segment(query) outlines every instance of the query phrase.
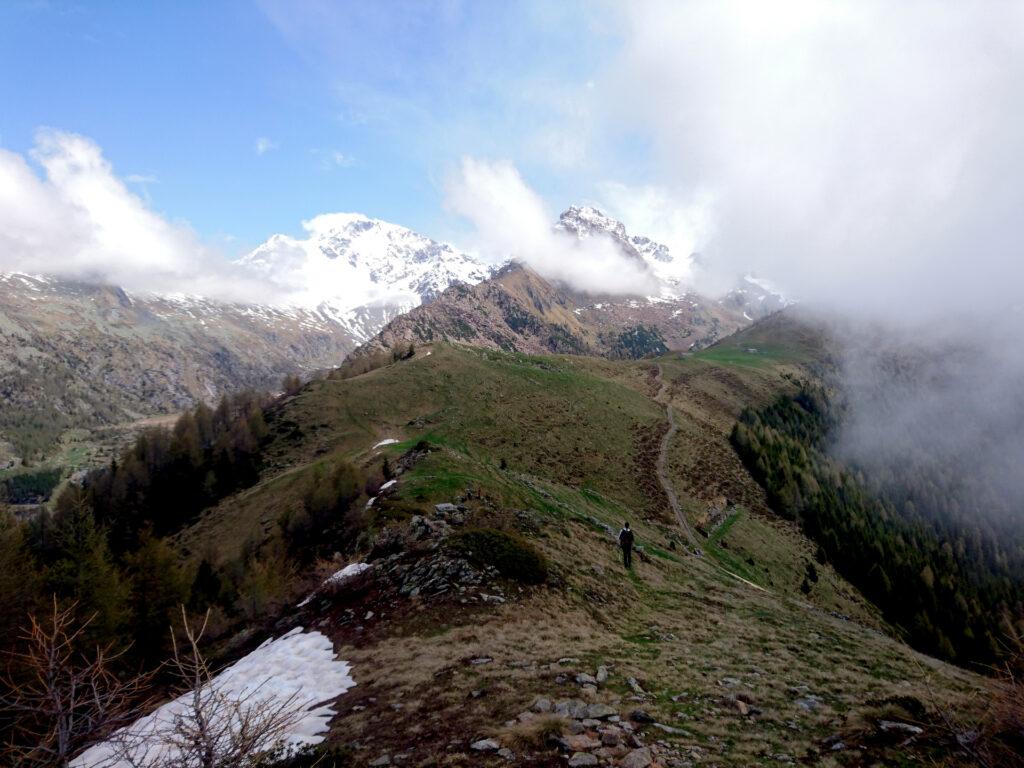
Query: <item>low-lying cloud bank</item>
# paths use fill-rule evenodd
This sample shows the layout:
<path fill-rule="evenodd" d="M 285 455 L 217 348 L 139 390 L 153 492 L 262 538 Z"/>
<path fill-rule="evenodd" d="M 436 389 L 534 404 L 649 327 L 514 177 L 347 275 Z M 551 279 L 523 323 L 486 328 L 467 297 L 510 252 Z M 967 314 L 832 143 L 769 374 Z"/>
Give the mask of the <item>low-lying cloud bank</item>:
<path fill-rule="evenodd" d="M 201 241 L 188 226 L 171 222 L 155 212 L 117 176 L 95 142 L 70 132 L 45 129 L 39 131 L 29 158 L 7 150 L 0 150 L 0 271 L 45 274 L 123 286 L 132 290 L 168 293 L 185 292 L 233 300 L 269 299 L 266 288 L 240 274 Z"/>
<path fill-rule="evenodd" d="M 644 0 L 618 6 L 622 45 L 592 93 L 605 106 L 609 130 L 638 131 L 653 146 L 652 185 L 662 193 L 645 198 L 656 211 L 647 217 L 664 221 L 705 201 L 708 219 L 698 249 L 713 267 L 708 277 L 719 283 L 750 267 L 782 285 L 791 295 L 850 314 L 894 321 L 932 319 L 947 311 L 1020 302 L 1024 192 L 1024 107 L 1024 6 L 1014 3 L 906 2 L 814 0 L 687 2 Z"/>
<path fill-rule="evenodd" d="M 610 239 L 597 237 L 581 239 L 552 227 L 557 217 L 548 210 L 540 196 L 528 186 L 514 166 L 507 162 L 488 162 L 472 158 L 464 158 L 458 171 L 450 176 L 446 188 L 446 207 L 472 224 L 471 246 L 487 260 L 497 262 L 510 258 L 524 262 L 544 277 L 563 282 L 583 292 L 643 295 L 657 292 L 656 280 L 641 264 L 625 255 Z"/>

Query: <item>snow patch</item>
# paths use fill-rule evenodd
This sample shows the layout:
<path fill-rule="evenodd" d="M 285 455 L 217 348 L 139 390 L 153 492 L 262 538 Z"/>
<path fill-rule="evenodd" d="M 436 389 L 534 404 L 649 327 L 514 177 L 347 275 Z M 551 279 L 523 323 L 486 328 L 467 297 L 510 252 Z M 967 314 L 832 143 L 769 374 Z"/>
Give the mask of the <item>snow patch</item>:
<path fill-rule="evenodd" d="M 328 585 L 335 586 L 342 584 L 348 580 L 372 568 L 371 564 L 360 562 L 356 562 L 348 565 L 333 574 L 322 582 L 319 588 L 312 593 L 296 605 L 300 608 L 308 604 L 319 591 L 319 590 Z"/>
<path fill-rule="evenodd" d="M 329 703 L 355 685 L 349 664 L 335 658 L 333 643 L 320 632 L 304 633 L 299 627 L 278 638 L 266 641 L 255 650 L 215 676 L 210 684 L 214 689 L 232 698 L 249 697 L 249 701 L 283 702 L 294 696 L 295 709 L 304 714 L 284 735 L 285 745 L 298 747 L 320 743 L 328 730 L 328 722 L 336 713 Z M 129 734 L 141 740 L 133 755 L 138 765 L 155 766 L 174 763 L 182 757 L 180 749 L 172 743 L 171 738 L 175 718 L 187 713 L 192 694 L 188 692 L 128 726 Z M 89 748 L 70 764 L 72 768 L 130 768 L 130 762 L 116 758 L 116 747 L 107 741 Z"/>
<path fill-rule="evenodd" d="M 373 446 L 373 450 L 377 449 L 384 446 L 398 443 L 401 441 L 391 438 L 382 440 Z"/>

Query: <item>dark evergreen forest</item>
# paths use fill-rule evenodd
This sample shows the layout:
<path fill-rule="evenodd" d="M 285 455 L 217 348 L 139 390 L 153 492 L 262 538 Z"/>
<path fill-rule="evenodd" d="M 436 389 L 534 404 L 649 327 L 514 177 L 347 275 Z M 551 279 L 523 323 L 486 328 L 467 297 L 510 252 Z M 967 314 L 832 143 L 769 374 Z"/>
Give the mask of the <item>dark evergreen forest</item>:
<path fill-rule="evenodd" d="M 885 618 L 903 632 L 909 642 L 921 650 L 964 664 L 990 664 L 1002 657 L 1006 641 L 1024 628 L 1024 539 L 1011 525 L 998 490 L 961 475 L 958 466 L 921 465 L 912 461 L 887 467 L 884 475 L 844 464 L 831 449 L 845 415 L 841 397 L 818 388 L 806 388 L 793 397 L 783 397 L 762 410 L 745 409 L 732 432 L 732 443 L 747 466 L 766 491 L 773 509 L 798 523 L 817 545 L 819 561 L 828 561 L 882 610 Z"/>

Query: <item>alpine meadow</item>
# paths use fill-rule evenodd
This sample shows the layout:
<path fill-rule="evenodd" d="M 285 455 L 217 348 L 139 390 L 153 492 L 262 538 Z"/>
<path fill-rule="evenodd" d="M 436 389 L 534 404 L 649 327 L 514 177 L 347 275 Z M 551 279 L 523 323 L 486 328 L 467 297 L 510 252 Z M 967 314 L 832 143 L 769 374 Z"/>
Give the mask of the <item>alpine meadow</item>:
<path fill-rule="evenodd" d="M 474 3 L 461 0 L 232 0 L 159 5 L 13 0 L 0 10 L 0 231 L 0 685 L 0 765 L 15 768 L 584 768 L 1024 766 L 1024 316 L 1021 214 L 1024 195 L 1024 7 L 1010 3 L 688 0 Z"/>

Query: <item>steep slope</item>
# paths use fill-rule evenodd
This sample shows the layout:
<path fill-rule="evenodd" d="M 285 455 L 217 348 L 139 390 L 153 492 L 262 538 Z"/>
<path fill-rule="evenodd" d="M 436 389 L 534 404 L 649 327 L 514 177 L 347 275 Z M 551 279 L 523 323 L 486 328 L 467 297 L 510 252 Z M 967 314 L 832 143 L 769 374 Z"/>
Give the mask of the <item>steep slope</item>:
<path fill-rule="evenodd" d="M 746 321 L 695 295 L 687 294 L 676 300 L 615 298 L 594 299 L 548 281 L 523 265 L 510 264 L 492 278 L 475 286 L 455 285 L 434 301 L 392 321 L 376 337 L 352 354 L 354 359 L 432 341 L 454 341 L 490 348 L 535 353 L 589 354 L 615 358 L 638 358 L 707 343 L 738 328 Z"/>
<path fill-rule="evenodd" d="M 0 442 L 7 442 L 7 457 L 36 458 L 50 452 L 60 435 L 69 429 L 108 426 L 176 411 L 202 400 L 212 401 L 224 393 L 246 388 L 278 388 L 283 374 L 335 366 L 353 346 L 353 340 L 334 320 L 312 311 L 217 303 L 200 299 L 134 296 L 116 288 L 24 275 L 0 275 Z"/>
<path fill-rule="evenodd" d="M 564 766 L 565 754 L 586 753 L 575 764 L 615 764 L 638 748 L 663 765 L 711 762 L 725 766 L 838 759 L 849 764 L 958 763 L 956 744 L 944 736 L 939 719 L 952 708 L 965 708 L 987 685 L 980 677 L 920 655 L 892 637 L 874 609 L 827 565 L 817 564 L 814 585 L 802 590 L 815 550 L 795 524 L 777 518 L 727 440 L 742 407 L 767 405 L 820 361 L 822 337 L 798 324 L 773 318 L 757 347 L 728 344 L 684 357 L 669 355 L 655 361 L 615 361 L 573 356 L 535 356 L 440 343 L 418 349 L 415 356 L 355 377 L 317 380 L 270 412 L 265 474 L 258 485 L 223 501 L 178 537 L 177 544 L 193 557 L 212 550 L 227 564 L 278 535 L 279 521 L 302 510 L 304 493 L 336 462 L 349 461 L 373 479 L 345 521 L 346 533 L 328 544 L 339 552 L 320 577 L 356 560 L 372 566 L 356 584 L 316 589 L 317 575 L 293 583 L 280 599 L 276 632 L 295 624 L 315 626 L 334 640 L 340 657 L 350 662 L 357 686 L 340 700 L 329 741 L 355 765 L 441 761 L 465 765 L 490 764 L 498 747 L 512 751 L 512 761 Z M 542 586 L 492 567 L 464 544 L 482 541 L 481 528 L 515 534 L 544 556 L 548 575 Z M 633 572 L 622 572 L 613 534 L 625 518 L 633 522 L 643 552 Z M 656 476 L 663 465 L 699 547 L 690 545 Z M 884 730 L 879 720 L 910 720 L 924 731 Z M 663 449 L 667 406 L 678 428 Z M 384 459 L 394 480 L 380 485 Z"/>

